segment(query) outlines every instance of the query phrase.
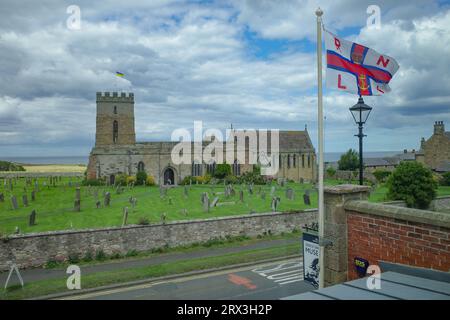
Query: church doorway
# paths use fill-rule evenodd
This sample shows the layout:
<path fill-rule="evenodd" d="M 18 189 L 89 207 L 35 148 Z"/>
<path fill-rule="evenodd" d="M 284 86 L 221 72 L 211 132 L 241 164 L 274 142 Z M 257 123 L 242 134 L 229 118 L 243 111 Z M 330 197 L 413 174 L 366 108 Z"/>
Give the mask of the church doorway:
<path fill-rule="evenodd" d="M 164 172 L 164 185 L 173 185 L 175 181 L 174 180 L 174 173 L 173 169 L 169 168 L 167 168 Z"/>
<path fill-rule="evenodd" d="M 109 178 L 110 185 L 114 185 L 115 183 L 115 175 L 111 174 L 113 175 L 110 175 L 110 180 Z"/>

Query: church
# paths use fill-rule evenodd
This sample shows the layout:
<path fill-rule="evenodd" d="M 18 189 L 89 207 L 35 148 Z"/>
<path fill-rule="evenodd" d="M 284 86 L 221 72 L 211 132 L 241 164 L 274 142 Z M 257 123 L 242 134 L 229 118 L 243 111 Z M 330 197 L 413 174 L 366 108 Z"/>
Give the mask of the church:
<path fill-rule="evenodd" d="M 201 176 L 207 174 L 213 174 L 216 166 L 216 162 L 193 161 L 189 163 L 176 164 L 172 159 L 172 150 L 180 142 L 176 141 L 146 142 L 136 142 L 134 110 L 134 94 L 121 92 L 96 92 L 96 126 L 95 145 L 90 153 L 87 174 L 89 179 L 105 178 L 108 183 L 113 184 L 116 176 L 120 174 L 135 175 L 140 171 L 145 171 L 149 176 L 153 176 L 157 184 L 178 184 L 187 176 Z M 274 178 L 283 178 L 295 181 L 313 181 L 317 178 L 316 159 L 316 153 L 306 128 L 302 131 L 279 131 L 279 148 L 278 156 L 279 168 Z M 251 149 L 247 140 L 244 149 L 245 161 L 239 161 L 239 157 L 235 156 L 231 162 L 232 173 L 237 176 L 253 170 L 253 165 L 249 160 L 252 152 L 258 153 L 258 150 Z M 233 130 L 227 139 L 236 139 L 232 134 L 238 130 Z M 201 148 L 205 148 L 207 144 L 203 143 Z M 238 151 L 235 146 L 234 151 L 236 155 Z M 198 157 L 192 155 L 192 160 Z M 222 150 L 226 150 L 225 145 Z"/>

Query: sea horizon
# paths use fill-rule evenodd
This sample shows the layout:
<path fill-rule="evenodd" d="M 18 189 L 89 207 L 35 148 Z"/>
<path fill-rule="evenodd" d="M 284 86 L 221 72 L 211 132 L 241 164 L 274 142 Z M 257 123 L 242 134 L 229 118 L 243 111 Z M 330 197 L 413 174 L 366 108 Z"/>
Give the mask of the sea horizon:
<path fill-rule="evenodd" d="M 8 156 L 6 157 L 0 157 L 0 161 L 6 161 L 13 162 L 18 164 L 31 165 L 75 165 L 87 165 L 89 157 L 87 156 Z M 403 151 L 368 151 L 364 153 L 364 157 L 367 158 L 390 157 L 403 152 Z M 324 152 L 324 162 L 334 162 L 339 160 L 340 156 L 347 151 L 341 152 Z"/>

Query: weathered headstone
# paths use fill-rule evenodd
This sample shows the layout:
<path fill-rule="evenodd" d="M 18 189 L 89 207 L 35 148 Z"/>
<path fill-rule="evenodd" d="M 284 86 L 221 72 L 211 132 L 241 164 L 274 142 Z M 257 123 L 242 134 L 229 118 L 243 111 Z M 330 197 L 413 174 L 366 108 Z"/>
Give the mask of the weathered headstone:
<path fill-rule="evenodd" d="M 289 188 L 286 191 L 286 198 L 290 200 L 293 200 L 294 196 L 294 194 L 293 189 Z"/>
<path fill-rule="evenodd" d="M 12 208 L 15 210 L 19 209 L 18 208 L 17 200 L 15 196 L 11 196 L 11 200 Z"/>
<path fill-rule="evenodd" d="M 239 198 L 242 203 L 244 200 L 244 194 L 243 190 L 240 190 L 239 193 Z"/>
<path fill-rule="evenodd" d="M 81 200 L 77 199 L 74 202 L 74 211 L 79 212 L 81 211 Z"/>
<path fill-rule="evenodd" d="M 128 207 L 125 207 L 123 210 L 123 221 L 122 226 L 125 226 L 127 224 L 128 216 Z"/>
<path fill-rule="evenodd" d="M 81 191 L 79 187 L 76 188 L 76 192 L 75 199 L 77 200 L 81 200 L 81 194 L 80 190 Z"/>
<path fill-rule="evenodd" d="M 212 202 L 211 205 L 211 207 L 215 207 L 217 204 L 219 200 L 219 197 L 215 197 Z"/>
<path fill-rule="evenodd" d="M 31 201 L 35 201 L 36 199 L 35 191 L 33 190 L 31 193 Z"/>
<path fill-rule="evenodd" d="M 188 198 L 188 190 L 186 184 L 184 187 L 184 197 L 187 198 Z"/>
<path fill-rule="evenodd" d="M 28 198 L 26 194 L 22 195 L 22 201 L 24 206 L 27 207 L 28 205 Z"/>
<path fill-rule="evenodd" d="M 271 207 L 273 212 L 277 211 L 277 209 L 281 200 L 279 197 L 273 197 L 272 200 Z"/>
<path fill-rule="evenodd" d="M 33 226 L 37 223 L 35 223 L 36 217 L 36 211 L 34 210 L 33 209 L 29 217 L 29 226 Z"/>
<path fill-rule="evenodd" d="M 101 208 L 101 202 L 100 201 L 96 201 L 96 207 L 97 209 Z"/>
<path fill-rule="evenodd" d="M 162 213 L 161 217 L 161 221 L 164 225 L 166 221 L 166 213 Z"/>
<path fill-rule="evenodd" d="M 15 234 L 20 234 L 20 229 L 17 225 L 15 228 Z"/>
<path fill-rule="evenodd" d="M 207 193 L 205 193 L 205 197 L 203 199 L 203 208 L 204 212 L 209 212 L 210 205 L 210 201 Z"/>
<path fill-rule="evenodd" d="M 189 215 L 188 214 L 188 213 L 187 209 L 183 208 L 181 211 L 181 213 L 185 216 Z"/>
<path fill-rule="evenodd" d="M 310 197 L 309 193 L 304 192 L 306 193 L 303 196 L 304 204 L 309 206 L 310 204 L 311 206 Z"/>
<path fill-rule="evenodd" d="M 111 194 L 108 192 L 106 192 L 104 198 L 104 206 L 107 207 L 110 205 L 111 198 Z"/>
<path fill-rule="evenodd" d="M 4 202 L 4 194 L 2 193 L 0 193 L 0 202 Z"/>

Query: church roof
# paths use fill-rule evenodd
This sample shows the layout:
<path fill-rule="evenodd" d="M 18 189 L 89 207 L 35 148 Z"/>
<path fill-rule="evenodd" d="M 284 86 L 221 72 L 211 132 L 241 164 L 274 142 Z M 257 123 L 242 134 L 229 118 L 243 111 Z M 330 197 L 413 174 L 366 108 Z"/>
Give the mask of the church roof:
<path fill-rule="evenodd" d="M 310 139 L 309 135 L 307 131 L 279 131 L 280 150 L 290 150 L 309 149 L 313 150 L 314 148 Z"/>

